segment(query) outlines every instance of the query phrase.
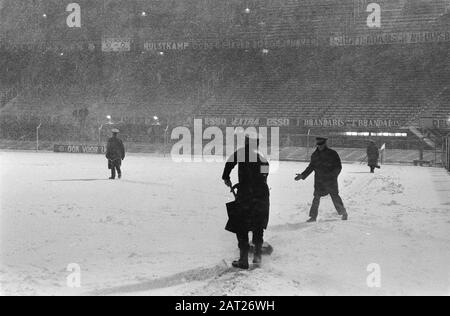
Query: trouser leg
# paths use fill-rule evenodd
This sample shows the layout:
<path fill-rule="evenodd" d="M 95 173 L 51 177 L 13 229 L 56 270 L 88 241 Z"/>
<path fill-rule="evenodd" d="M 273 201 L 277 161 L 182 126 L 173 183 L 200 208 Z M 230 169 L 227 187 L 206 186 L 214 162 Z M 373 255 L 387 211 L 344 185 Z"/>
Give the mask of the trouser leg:
<path fill-rule="evenodd" d="M 119 177 L 120 179 L 122 174 L 121 171 L 121 167 L 118 165 L 116 165 L 116 169 Z"/>
<path fill-rule="evenodd" d="M 347 214 L 346 210 L 344 206 L 344 204 L 339 194 L 335 193 L 337 194 L 331 194 L 331 198 L 336 209 L 339 215 L 342 215 Z"/>
<path fill-rule="evenodd" d="M 237 233 L 238 245 L 239 249 L 244 250 L 248 250 L 249 246 L 249 237 L 247 232 L 243 233 Z"/>
<path fill-rule="evenodd" d="M 264 242 L 264 230 L 262 229 L 260 230 L 253 231 L 253 240 L 252 240 L 254 245 L 257 246 L 255 245 L 261 244 L 261 246 Z"/>
<path fill-rule="evenodd" d="M 318 215 L 319 205 L 320 207 L 320 201 L 321 197 L 315 195 L 313 200 L 309 216 L 314 219 L 317 219 Z"/>
<path fill-rule="evenodd" d="M 116 172 L 115 167 L 116 166 L 112 165 L 111 170 L 111 178 L 114 179 L 116 175 Z"/>
<path fill-rule="evenodd" d="M 253 263 L 259 266 L 262 262 L 262 248 L 264 240 L 264 230 L 262 229 L 260 230 L 253 231 L 253 243 L 255 248 L 254 253 Z"/>
<path fill-rule="evenodd" d="M 234 261 L 232 265 L 236 268 L 243 269 L 248 269 L 249 267 L 248 257 L 249 247 L 249 241 L 248 232 L 244 232 L 246 233 L 238 233 L 237 236 L 240 252 L 240 257 L 238 261 Z"/>

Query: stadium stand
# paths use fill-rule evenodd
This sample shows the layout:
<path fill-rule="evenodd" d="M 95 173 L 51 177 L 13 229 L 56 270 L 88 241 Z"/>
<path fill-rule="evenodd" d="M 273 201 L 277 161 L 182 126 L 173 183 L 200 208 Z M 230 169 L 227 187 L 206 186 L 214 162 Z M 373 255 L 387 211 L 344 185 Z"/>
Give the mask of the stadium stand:
<path fill-rule="evenodd" d="M 450 85 L 448 55 L 450 40 L 436 40 L 432 35 L 449 29 L 447 1 L 383 1 L 383 21 L 380 29 L 367 31 L 366 8 L 371 1 L 288 0 L 236 1 L 197 0 L 183 1 L 105 1 L 103 6 L 88 3 L 81 30 L 67 30 L 65 23 L 65 1 L 48 0 L 29 3 L 5 2 L 0 23 L 0 138 L 6 140 L 34 141 L 37 126 L 41 125 L 40 134 L 41 141 L 97 142 L 99 136 L 104 139 L 111 122 L 122 127 L 126 140 L 137 142 L 161 142 L 168 127 L 190 124 L 192 118 L 217 117 L 251 117 L 295 119 L 390 120 L 397 122 L 395 126 L 383 130 L 362 128 L 318 129 L 312 132 L 334 134 L 338 146 L 364 146 L 364 139 L 342 142 L 337 139 L 344 132 L 404 132 L 409 135 L 406 139 L 383 138 L 393 148 L 420 148 L 427 131 L 411 132 L 410 127 L 420 128 L 420 121 L 425 112 L 438 122 L 447 122 L 449 117 L 448 102 L 441 102 L 437 96 Z M 410 36 L 429 36 L 421 39 L 426 43 L 385 45 L 382 41 L 374 45 L 357 45 L 351 41 L 330 45 L 330 38 L 343 36 L 350 38 L 380 35 L 405 31 Z M 145 49 L 144 42 L 165 41 L 212 44 L 222 40 L 237 41 L 241 46 L 173 50 L 165 48 Z M 109 37 L 128 37 L 132 43 L 127 52 L 102 52 L 103 39 Z M 309 128 L 286 128 L 282 128 L 283 138 L 306 133 Z M 280 40 L 300 40 L 301 47 L 276 46 Z M 446 134 L 448 127 L 439 125 L 431 132 L 436 138 Z M 248 47 L 241 43 L 257 43 Z"/>

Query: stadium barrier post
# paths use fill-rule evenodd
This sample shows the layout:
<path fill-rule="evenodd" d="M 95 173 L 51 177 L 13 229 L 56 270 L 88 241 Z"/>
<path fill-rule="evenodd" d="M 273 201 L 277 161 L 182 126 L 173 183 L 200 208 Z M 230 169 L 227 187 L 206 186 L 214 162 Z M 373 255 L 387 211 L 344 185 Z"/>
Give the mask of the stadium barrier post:
<path fill-rule="evenodd" d="M 447 138 L 445 137 L 443 138 L 442 147 L 442 163 L 444 167 L 445 168 L 447 169 L 448 168 L 447 163 Z"/>
<path fill-rule="evenodd" d="M 163 153 L 165 159 L 166 155 L 166 154 L 168 142 L 168 134 L 167 136 L 168 132 L 169 126 L 168 124 L 164 131 L 164 142 Z"/>
<path fill-rule="evenodd" d="M 444 138 L 443 145 L 443 154 L 444 156 L 442 160 L 445 167 L 449 172 L 450 170 L 450 133 Z"/>
<path fill-rule="evenodd" d="M 103 124 L 102 123 L 98 129 L 98 144 L 100 147 L 101 143 L 101 132 L 103 128 Z"/>
<path fill-rule="evenodd" d="M 447 170 L 450 171 L 450 147 L 449 149 L 450 145 L 450 135 L 448 136 L 447 136 L 445 141 L 447 145 L 446 154 L 447 158 L 446 156 L 447 162 Z"/>
<path fill-rule="evenodd" d="M 40 151 L 39 150 L 39 131 L 41 127 L 42 123 L 41 121 L 38 126 L 36 128 L 36 152 Z"/>
<path fill-rule="evenodd" d="M 306 148 L 307 146 L 306 154 L 306 158 L 308 161 L 309 157 L 309 151 L 310 137 L 311 129 L 308 129 L 307 137 L 307 141 Z"/>
<path fill-rule="evenodd" d="M 435 143 L 434 150 L 434 167 L 437 168 L 438 166 L 438 148 L 437 143 Z"/>
<path fill-rule="evenodd" d="M 449 170 L 449 160 L 448 158 L 449 156 L 448 151 L 449 153 L 448 146 L 448 136 L 442 138 L 442 150 L 441 155 L 442 165 L 445 169 Z"/>
<path fill-rule="evenodd" d="M 442 147 L 442 163 L 444 167 L 445 168 L 447 169 L 448 168 L 447 161 L 447 138 L 445 137 L 443 138 Z"/>

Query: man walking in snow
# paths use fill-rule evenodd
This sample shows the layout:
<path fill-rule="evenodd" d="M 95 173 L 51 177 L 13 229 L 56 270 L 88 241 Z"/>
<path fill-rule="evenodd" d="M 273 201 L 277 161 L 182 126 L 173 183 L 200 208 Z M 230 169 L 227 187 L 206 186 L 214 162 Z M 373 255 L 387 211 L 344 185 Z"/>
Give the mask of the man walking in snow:
<path fill-rule="evenodd" d="M 316 137 L 317 150 L 312 155 L 310 164 L 302 174 L 297 174 L 295 181 L 304 180 L 313 172 L 315 172 L 315 187 L 314 198 L 310 212 L 310 218 L 307 222 L 313 222 L 317 221 L 318 213 L 321 197 L 330 195 L 338 214 L 342 216 L 342 220 L 348 220 L 348 215 L 341 198 L 339 194 L 338 177 L 342 170 L 342 166 L 340 158 L 337 152 L 331 149 L 327 145 L 327 138 L 321 137 Z"/>
<path fill-rule="evenodd" d="M 253 243 L 255 247 L 253 264 L 260 265 L 262 260 L 262 248 L 264 241 L 264 230 L 268 227 L 270 202 L 269 199 L 269 189 L 267 183 L 267 179 L 269 171 L 269 163 L 258 151 L 259 142 L 257 138 L 246 137 L 245 142 L 245 147 L 240 149 L 229 158 L 224 169 L 222 178 L 226 186 L 231 187 L 232 185 L 230 178 L 231 171 L 238 165 L 238 174 L 239 180 L 237 196 L 237 201 L 241 208 L 238 219 L 240 227 L 236 233 L 240 252 L 240 258 L 232 264 L 234 268 L 245 269 L 249 269 L 248 255 L 249 251 L 249 232 L 253 232 Z"/>
<path fill-rule="evenodd" d="M 379 155 L 379 150 L 375 142 L 376 141 L 370 140 L 369 145 L 367 148 L 367 151 L 368 165 L 370 168 L 370 172 L 374 174 L 375 168 L 380 168 L 380 166 L 378 163 L 379 158 L 380 154 Z"/>
<path fill-rule="evenodd" d="M 112 137 L 108 141 L 107 146 L 106 157 L 108 160 L 108 167 L 111 171 L 111 175 L 110 179 L 115 179 L 116 175 L 116 169 L 117 171 L 119 180 L 122 177 L 121 164 L 125 157 L 125 150 L 123 142 L 118 137 L 119 129 L 112 129 Z"/>

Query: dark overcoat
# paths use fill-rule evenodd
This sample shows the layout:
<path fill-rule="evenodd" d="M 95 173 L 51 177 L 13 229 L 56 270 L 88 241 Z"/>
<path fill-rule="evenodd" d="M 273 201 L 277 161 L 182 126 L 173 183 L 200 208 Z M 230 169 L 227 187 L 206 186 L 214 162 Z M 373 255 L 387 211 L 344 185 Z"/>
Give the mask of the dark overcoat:
<path fill-rule="evenodd" d="M 375 143 L 371 143 L 368 147 L 367 149 L 368 165 L 368 166 L 373 167 L 374 167 L 378 166 L 379 154 L 379 150 L 376 144 Z"/>
<path fill-rule="evenodd" d="M 238 176 L 239 180 L 237 196 L 237 200 L 243 210 L 241 220 L 244 224 L 245 230 L 252 231 L 266 229 L 269 221 L 270 195 L 267 180 L 269 172 L 269 163 L 261 154 L 255 151 L 251 152 L 248 147 L 236 151 L 230 158 L 225 165 L 222 177 L 223 180 L 229 180 L 231 172 L 237 164 L 238 166 Z"/>
<path fill-rule="evenodd" d="M 108 160 L 108 169 L 112 169 L 113 166 L 117 166 L 120 167 L 122 161 L 125 157 L 125 149 L 122 140 L 116 137 L 113 137 L 108 140 L 107 145 L 106 153 L 106 157 Z"/>
<path fill-rule="evenodd" d="M 313 172 L 315 172 L 315 190 L 314 195 L 322 197 L 331 194 L 339 194 L 338 177 L 342 170 L 341 160 L 337 152 L 327 147 L 322 151 L 317 149 L 312 155 L 310 164 L 302 174 L 303 178 L 305 179 Z"/>

